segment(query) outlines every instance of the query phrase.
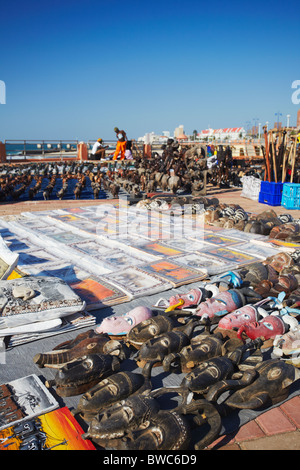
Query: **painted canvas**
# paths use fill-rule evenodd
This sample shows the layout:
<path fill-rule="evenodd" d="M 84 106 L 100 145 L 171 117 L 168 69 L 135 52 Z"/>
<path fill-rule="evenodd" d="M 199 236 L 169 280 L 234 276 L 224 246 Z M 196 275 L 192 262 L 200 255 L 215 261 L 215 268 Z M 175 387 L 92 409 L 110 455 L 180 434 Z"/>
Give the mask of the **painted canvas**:
<path fill-rule="evenodd" d="M 154 294 L 173 287 L 173 285 L 168 281 L 164 280 L 156 275 L 151 273 L 149 273 L 140 268 L 136 267 L 130 267 L 130 268 L 120 271 L 111 274 L 103 277 L 107 281 L 112 284 L 115 285 L 126 293 L 127 293 L 130 298 L 136 298 L 140 297 L 144 295 L 149 295 Z"/>
<path fill-rule="evenodd" d="M 200 240 L 194 240 L 180 237 L 178 238 L 171 239 L 164 241 L 164 245 L 168 246 L 174 249 L 178 250 L 183 253 L 187 252 L 191 252 L 200 251 L 203 247 L 203 242 Z"/>
<path fill-rule="evenodd" d="M 100 241 L 95 239 L 96 240 L 87 240 L 83 242 L 82 241 L 70 244 L 69 247 L 73 249 L 81 254 L 83 254 L 94 257 L 96 259 L 100 259 L 105 260 L 105 257 L 113 252 L 112 246 L 104 241 Z"/>
<path fill-rule="evenodd" d="M 207 273 L 208 276 L 213 275 L 219 274 L 226 271 L 235 269 L 240 265 L 236 262 L 216 257 L 207 253 L 198 252 L 200 253 L 191 253 L 172 258 L 174 261 L 187 266 L 194 269 L 198 269 L 202 271 Z"/>
<path fill-rule="evenodd" d="M 158 257 L 160 258 L 163 257 L 175 256 L 183 253 L 180 250 L 176 249 L 164 244 L 160 243 L 156 241 L 154 242 L 147 243 L 139 247 L 140 250 Z"/>
<path fill-rule="evenodd" d="M 97 279 L 90 277 L 81 281 L 69 284 L 70 286 L 78 296 L 85 301 L 86 305 L 86 310 L 90 311 L 91 310 L 103 308 L 107 306 L 114 305 L 130 300 L 130 296 L 129 296 L 117 287 L 102 279 L 97 280 Z"/>
<path fill-rule="evenodd" d="M 277 246 L 272 246 L 272 244 L 268 245 L 270 246 L 264 245 L 266 246 L 254 242 L 248 242 L 237 245 L 236 244 L 234 248 L 240 252 L 245 253 L 256 256 L 262 259 L 263 260 L 270 256 L 272 256 L 276 254 L 280 251 Z"/>
<path fill-rule="evenodd" d="M 240 239 L 229 237 L 224 236 L 218 233 L 219 234 L 215 234 L 205 233 L 204 231 L 203 237 L 203 241 L 206 243 L 214 245 L 223 246 L 229 246 L 241 243 L 241 239 Z"/>
<path fill-rule="evenodd" d="M 206 276 L 206 272 L 194 269 L 174 262 L 173 259 L 166 259 L 168 260 L 163 260 L 152 263 L 151 264 L 142 266 L 141 269 L 151 274 L 154 274 L 161 277 L 169 282 L 173 284 L 174 287 L 183 285 L 198 281 L 204 279 Z"/>
<path fill-rule="evenodd" d="M 71 231 L 63 231 L 61 230 L 60 232 L 47 234 L 48 237 L 60 243 L 67 244 L 73 243 L 86 240 L 85 239 L 85 237 L 75 233 Z"/>
<path fill-rule="evenodd" d="M 209 254 L 218 258 L 224 259 L 230 262 L 235 263 L 236 263 L 237 266 L 241 266 L 253 262 L 260 260 L 260 258 L 256 257 L 256 256 L 244 253 L 238 251 L 233 248 L 229 249 L 229 248 L 218 247 L 220 248 L 212 248 L 214 249 L 205 250 L 205 253 Z"/>
<path fill-rule="evenodd" d="M 82 438 L 83 430 L 70 411 L 68 407 L 64 407 L 44 414 L 22 423 L 3 429 L 0 433 L 0 450 L 92 450 L 96 450 L 93 444 L 90 440 L 86 440 Z"/>

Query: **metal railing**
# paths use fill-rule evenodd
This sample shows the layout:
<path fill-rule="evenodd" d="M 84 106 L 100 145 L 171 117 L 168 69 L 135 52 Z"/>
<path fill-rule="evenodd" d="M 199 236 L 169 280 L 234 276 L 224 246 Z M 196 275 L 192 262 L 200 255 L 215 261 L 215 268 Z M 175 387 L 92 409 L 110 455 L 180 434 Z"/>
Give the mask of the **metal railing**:
<path fill-rule="evenodd" d="M 10 140 L 5 140 L 4 142 L 6 150 L 7 161 L 32 159 L 33 158 L 43 159 L 52 157 L 61 159 L 66 158 L 72 158 L 77 157 L 77 148 L 80 141 L 78 140 L 16 140 L 12 139 Z M 116 140 L 104 140 L 104 145 L 108 146 L 107 153 L 113 153 L 116 147 Z M 91 153 L 92 148 L 97 139 L 84 141 L 87 144 L 88 152 Z M 134 141 L 134 147 L 138 149 L 141 153 L 143 149 L 143 143 Z"/>
<path fill-rule="evenodd" d="M 75 155 L 77 151 L 78 140 L 6 140 L 4 141 L 6 149 L 7 161 L 13 157 L 17 157 L 21 159 L 25 159 L 28 157 L 32 157 L 39 156 L 43 157 L 52 155 L 56 157 L 66 155 Z"/>

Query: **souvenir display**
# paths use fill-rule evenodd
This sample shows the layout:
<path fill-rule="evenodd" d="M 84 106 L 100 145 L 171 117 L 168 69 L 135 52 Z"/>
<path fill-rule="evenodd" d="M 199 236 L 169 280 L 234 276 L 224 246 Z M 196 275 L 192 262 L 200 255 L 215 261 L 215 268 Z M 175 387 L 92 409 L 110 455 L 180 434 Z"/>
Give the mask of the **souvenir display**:
<path fill-rule="evenodd" d="M 299 396 L 300 363 L 298 359 L 300 338 L 300 254 L 295 250 L 282 249 L 269 240 L 297 242 L 297 223 L 270 210 L 257 215 L 250 215 L 240 207 L 201 197 L 189 199 L 166 197 L 143 201 L 138 207 L 118 204 L 21 214 L 0 222 L 0 233 L 6 247 L 19 258 L 6 279 L 0 281 L 1 304 L 0 335 L 6 339 L 6 354 L 25 343 L 41 339 L 30 360 L 32 366 L 45 376 L 45 385 L 35 376 L 5 383 L 0 388 L 0 449 L 42 449 L 177 450 L 199 450 L 207 448 L 221 435 L 224 421 L 231 417 L 238 427 L 246 419 L 240 411 L 250 410 L 258 414 L 288 399 L 292 389 Z M 191 205 L 185 214 L 195 224 L 188 224 L 183 234 L 179 223 L 187 199 Z M 46 348 L 46 339 L 62 333 L 69 335 Z M 51 393 L 51 389 L 60 399 L 61 409 Z M 73 405 L 72 414 L 65 404 L 69 399 Z M 84 424 L 80 427 L 75 417 Z M 94 316 L 87 312 L 95 309 Z"/>

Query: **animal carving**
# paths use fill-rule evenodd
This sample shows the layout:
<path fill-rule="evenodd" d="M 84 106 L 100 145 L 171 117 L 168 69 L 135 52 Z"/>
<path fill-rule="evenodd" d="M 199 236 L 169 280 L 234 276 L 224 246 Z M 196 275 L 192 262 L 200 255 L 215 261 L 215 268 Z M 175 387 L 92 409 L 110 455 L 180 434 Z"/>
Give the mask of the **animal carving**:
<path fill-rule="evenodd" d="M 54 380 L 50 380 L 45 383 L 48 389 L 49 388 L 55 385 L 57 394 L 62 397 L 67 397 L 81 394 L 92 388 L 97 383 L 102 379 L 110 375 L 114 372 L 118 371 L 120 367 L 120 360 L 115 356 L 99 354 L 94 354 L 85 356 L 65 365 L 57 372 Z"/>
<path fill-rule="evenodd" d="M 86 355 L 97 353 L 114 355 L 124 358 L 122 347 L 118 341 L 114 341 L 106 334 L 97 334 L 92 330 L 88 330 L 87 332 L 79 334 L 74 340 L 69 341 L 59 344 L 53 351 L 46 353 L 40 353 L 34 356 L 33 361 L 38 367 L 61 368 L 66 364 Z"/>
<path fill-rule="evenodd" d="M 257 366 L 254 370 L 256 374 L 255 379 L 247 386 L 233 393 L 224 403 L 228 408 L 243 409 L 255 409 L 278 403 L 288 397 L 290 385 L 300 378 L 300 371 L 291 364 L 287 364 L 279 359 L 270 359 Z"/>
<path fill-rule="evenodd" d="M 90 421 L 95 415 L 99 414 L 102 410 L 106 409 L 112 405 L 131 396 L 144 394 L 150 392 L 152 386 L 151 383 L 151 372 L 153 365 L 148 363 L 144 368 L 141 373 L 137 373 L 128 371 L 120 371 L 100 381 L 82 396 L 76 409 L 72 414 L 80 414 L 86 420 Z"/>

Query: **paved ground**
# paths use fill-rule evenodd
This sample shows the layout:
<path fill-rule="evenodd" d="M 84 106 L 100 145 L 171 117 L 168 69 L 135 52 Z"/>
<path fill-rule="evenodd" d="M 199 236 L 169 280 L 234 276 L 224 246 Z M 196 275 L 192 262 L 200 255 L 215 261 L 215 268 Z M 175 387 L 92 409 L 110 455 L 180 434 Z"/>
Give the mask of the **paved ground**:
<path fill-rule="evenodd" d="M 218 450 L 300 450 L 300 397 L 296 396 L 283 404 L 268 411 L 241 427 L 237 433 L 223 436 L 210 445 L 209 449 Z M 272 208 L 277 214 L 290 213 L 296 218 L 300 218 L 300 210 L 287 210 L 283 207 L 279 206 L 274 207 L 263 204 L 241 197 L 241 189 L 231 189 L 227 190 L 209 187 L 207 197 L 217 197 L 221 201 L 225 203 L 233 203 L 238 204 L 247 211 L 255 213 L 260 213 L 267 209 Z M 49 201 L 14 203 L 2 203 L 0 206 L 0 216 L 18 214 L 24 211 L 35 211 L 74 207 L 98 204 L 105 202 L 105 200 L 89 200 L 71 201 Z"/>
<path fill-rule="evenodd" d="M 300 450 L 300 397 L 296 396 L 277 407 L 265 412 L 255 419 L 249 422 L 240 428 L 237 433 L 228 435 L 221 437 L 209 446 L 209 449 L 218 450 Z"/>

